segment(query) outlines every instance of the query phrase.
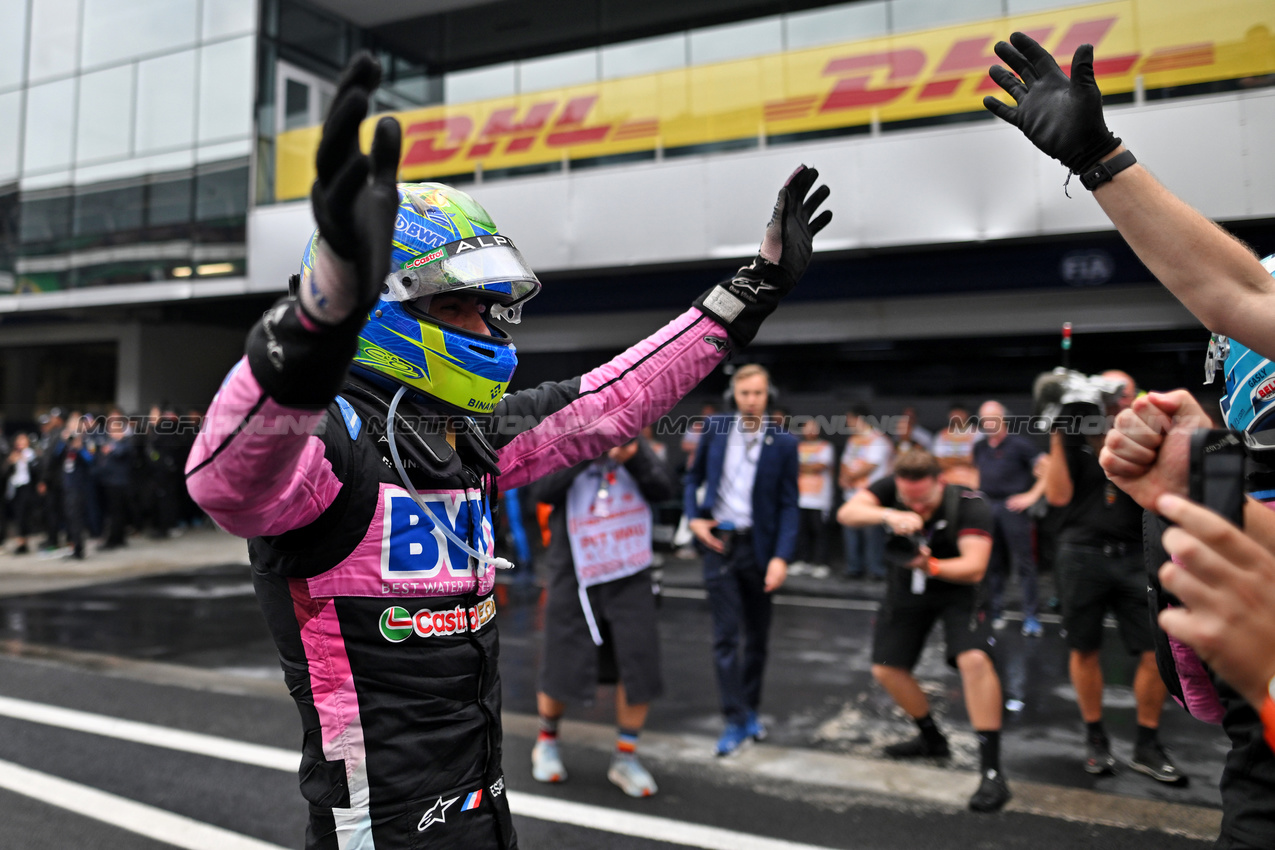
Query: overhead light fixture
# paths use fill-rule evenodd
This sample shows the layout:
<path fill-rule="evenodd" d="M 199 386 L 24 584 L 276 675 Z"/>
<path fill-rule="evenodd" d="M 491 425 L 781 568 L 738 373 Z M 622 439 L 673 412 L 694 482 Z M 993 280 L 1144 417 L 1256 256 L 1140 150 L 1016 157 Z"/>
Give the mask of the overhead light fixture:
<path fill-rule="evenodd" d="M 196 271 L 199 276 L 207 276 L 227 274 L 234 272 L 235 268 L 234 264 L 229 262 L 221 263 L 203 264 L 196 267 Z"/>
<path fill-rule="evenodd" d="M 177 278 L 185 278 L 192 275 L 192 269 L 187 266 L 182 266 L 180 267 L 176 267 L 172 269 L 172 275 Z"/>

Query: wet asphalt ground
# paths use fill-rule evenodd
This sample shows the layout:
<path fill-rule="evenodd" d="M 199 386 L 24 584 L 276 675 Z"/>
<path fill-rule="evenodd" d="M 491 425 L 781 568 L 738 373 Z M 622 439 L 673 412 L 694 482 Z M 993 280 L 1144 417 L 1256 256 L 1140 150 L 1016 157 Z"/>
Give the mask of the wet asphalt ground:
<path fill-rule="evenodd" d="M 1021 710 L 1005 713 L 1004 768 L 1018 792 L 1010 811 L 988 817 L 963 812 L 960 804 L 972 789 L 978 752 L 966 722 L 958 681 L 933 639 L 916 671 L 956 752 L 951 762 L 904 769 L 878 758 L 881 746 L 913 732 L 867 672 L 876 586 L 835 579 L 795 578 L 777 604 L 763 710 L 772 738 L 725 763 L 708 754 L 720 727 L 710 661 L 708 610 L 698 583 L 698 564 L 669 559 L 660 613 L 666 695 L 652 709 L 642 748 L 663 789 L 654 800 L 628 801 L 604 780 L 612 720 L 611 691 L 603 689 L 594 705 L 571 708 L 562 746 L 573 780 L 559 787 L 540 786 L 528 776 L 543 603 L 537 588 L 505 585 L 499 589 L 506 727 L 506 773 L 510 788 L 538 800 L 568 800 L 609 811 L 629 811 L 824 847 L 1048 847 L 1093 846 L 1202 847 L 1206 844 L 1158 831 L 1180 821 L 1202 838 L 1219 802 L 1216 786 L 1227 744 L 1219 729 L 1198 723 L 1172 704 L 1166 705 L 1161 735 L 1191 782 L 1186 788 L 1163 786 L 1126 768 L 1113 777 L 1091 777 L 1081 769 L 1082 734 L 1066 673 L 1066 651 L 1054 622 L 1040 640 L 1020 637 L 1016 621 L 998 635 L 998 662 L 1007 697 Z M 0 661 L 0 696 L 296 750 L 299 728 L 244 567 L 239 564 L 0 598 L 0 636 L 12 657 Z M 293 775 L 52 727 L 10 717 L 0 718 L 0 761 L 36 769 L 281 846 L 299 846 L 304 814 Z M 28 839 L 0 847 L 137 847 L 166 846 L 0 789 L 0 821 L 20 824 Z M 523 847 L 638 847 L 679 846 L 534 816 L 518 818 Z M 1118 759 L 1128 759 L 1133 737 L 1132 660 L 1121 651 L 1113 628 L 1103 661 L 1108 683 L 1106 721 Z M 866 786 L 827 784 L 820 776 L 850 764 L 875 777 Z"/>

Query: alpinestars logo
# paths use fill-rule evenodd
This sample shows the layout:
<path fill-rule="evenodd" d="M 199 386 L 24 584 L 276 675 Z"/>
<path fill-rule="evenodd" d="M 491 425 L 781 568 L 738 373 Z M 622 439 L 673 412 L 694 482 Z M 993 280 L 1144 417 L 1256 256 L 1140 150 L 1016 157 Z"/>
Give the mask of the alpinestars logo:
<path fill-rule="evenodd" d="M 710 335 L 704 337 L 704 341 L 710 344 L 719 352 L 724 351 L 728 344 L 727 340 L 722 338 Z"/>
<path fill-rule="evenodd" d="M 776 290 L 775 286 L 762 280 L 752 281 L 742 277 L 736 277 L 731 282 L 732 286 L 736 288 L 750 291 L 755 296 L 765 290 Z"/>
<path fill-rule="evenodd" d="M 440 796 L 437 802 L 422 817 L 417 827 L 418 831 L 424 831 L 435 823 L 446 823 L 446 810 L 457 801 L 460 797 L 454 797 L 445 801 Z"/>

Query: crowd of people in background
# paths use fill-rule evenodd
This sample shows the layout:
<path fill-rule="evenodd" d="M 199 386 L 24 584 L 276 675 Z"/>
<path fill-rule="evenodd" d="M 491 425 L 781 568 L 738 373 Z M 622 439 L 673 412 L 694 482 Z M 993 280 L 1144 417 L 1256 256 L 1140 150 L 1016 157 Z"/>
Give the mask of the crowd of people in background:
<path fill-rule="evenodd" d="M 171 406 L 155 405 L 144 415 L 130 415 L 115 407 L 102 413 L 52 408 L 39 415 L 35 432 L 22 430 L 0 437 L 1 474 L 5 483 L 0 520 L 0 539 L 11 554 L 18 556 L 41 552 L 81 559 L 91 550 L 108 550 L 127 546 L 130 534 L 146 534 L 157 539 L 178 535 L 185 528 L 204 523 L 204 516 L 186 493 L 184 465 L 203 416 L 194 409 L 181 414 Z"/>

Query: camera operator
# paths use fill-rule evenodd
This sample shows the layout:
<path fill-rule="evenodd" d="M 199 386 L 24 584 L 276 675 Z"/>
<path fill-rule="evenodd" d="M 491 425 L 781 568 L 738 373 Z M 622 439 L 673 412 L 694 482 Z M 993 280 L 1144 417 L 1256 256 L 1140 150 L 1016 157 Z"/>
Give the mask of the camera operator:
<path fill-rule="evenodd" d="M 886 594 L 876 620 L 873 639 L 873 676 L 918 726 L 918 737 L 886 747 L 885 754 L 894 758 L 945 757 L 950 754 L 948 742 L 931 717 L 928 700 L 911 673 L 934 624 L 943 620 L 947 662 L 960 671 L 968 714 L 979 739 L 981 783 L 968 804 L 974 811 L 998 811 L 1011 797 L 999 763 L 1002 689 L 989 652 L 993 642 L 990 627 L 978 610 L 977 587 L 987 569 L 992 543 L 992 515 L 985 501 L 972 489 L 940 482 L 940 464 L 930 452 L 912 448 L 897 459 L 893 474 L 861 490 L 838 510 L 837 521 L 849 527 L 886 526 L 893 536 L 887 544 L 888 573 Z"/>
<path fill-rule="evenodd" d="M 1137 394 L 1131 377 L 1114 370 L 1088 382 L 1090 396 L 1081 402 L 1077 397 L 1086 394 L 1083 376 L 1068 388 L 1062 417 L 1055 419 L 1051 437 L 1051 456 L 1046 476 L 1045 497 L 1050 506 L 1067 508 L 1060 528 L 1056 567 L 1069 653 L 1069 672 L 1087 734 L 1086 771 L 1097 776 L 1114 773 L 1116 764 L 1102 720 L 1103 675 L 1100 660 L 1105 617 L 1109 610 L 1116 618 L 1122 642 L 1129 653 L 1140 657 L 1133 685 L 1137 708 L 1137 739 L 1130 767 L 1164 783 L 1181 784 L 1187 781 L 1158 741 L 1159 721 L 1167 692 L 1156 665 L 1154 636 L 1148 614 L 1142 539 L 1142 511 L 1136 502 L 1107 479 L 1097 460 L 1103 437 L 1087 434 L 1106 412 L 1114 413 L 1130 404 Z"/>

